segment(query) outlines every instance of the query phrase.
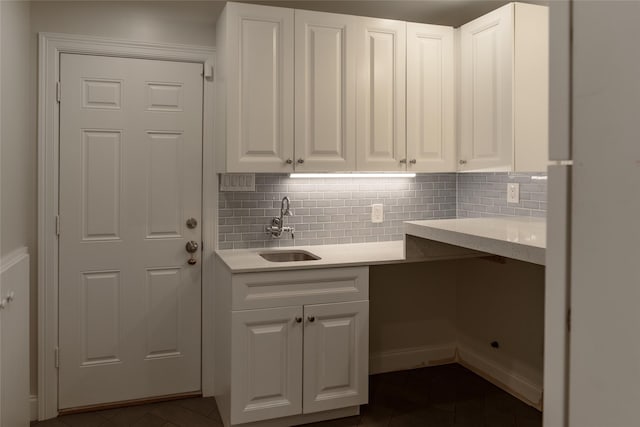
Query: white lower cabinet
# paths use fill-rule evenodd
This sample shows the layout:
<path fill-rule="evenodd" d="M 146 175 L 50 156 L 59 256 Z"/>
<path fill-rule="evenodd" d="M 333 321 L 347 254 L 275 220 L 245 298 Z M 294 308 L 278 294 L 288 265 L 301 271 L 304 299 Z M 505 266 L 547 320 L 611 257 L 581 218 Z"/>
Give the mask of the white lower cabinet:
<path fill-rule="evenodd" d="M 355 267 L 232 274 L 219 259 L 217 263 L 216 344 L 215 375 L 217 404 L 226 427 L 249 423 L 253 426 L 296 425 L 349 415 L 357 415 L 359 406 L 368 402 L 368 267 Z M 244 285 L 259 290 L 238 299 L 237 288 Z"/>
<path fill-rule="evenodd" d="M 284 307 L 273 309 L 238 311 L 232 313 L 232 327 L 231 350 L 232 355 L 231 386 L 232 418 L 236 424 L 300 414 L 302 410 L 302 350 L 303 340 L 302 307 Z"/>
<path fill-rule="evenodd" d="M 312 413 L 367 403 L 368 387 L 368 301 L 352 302 L 304 306 L 304 319 L 305 323 L 304 334 L 303 413 Z"/>

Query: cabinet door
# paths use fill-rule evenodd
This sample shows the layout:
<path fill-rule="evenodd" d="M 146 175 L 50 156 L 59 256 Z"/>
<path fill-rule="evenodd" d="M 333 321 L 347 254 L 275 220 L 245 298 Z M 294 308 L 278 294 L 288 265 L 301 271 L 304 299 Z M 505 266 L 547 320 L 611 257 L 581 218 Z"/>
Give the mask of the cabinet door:
<path fill-rule="evenodd" d="M 356 34 L 359 18 L 354 16 L 295 10 L 295 141 L 296 171 L 302 172 L 343 171 L 355 171 L 355 147 L 356 53 Z"/>
<path fill-rule="evenodd" d="M 460 170 L 483 170 L 508 171 L 512 170 L 513 156 L 513 23 L 513 4 L 509 4 L 460 27 L 460 155 Z"/>
<path fill-rule="evenodd" d="M 310 413 L 364 404 L 368 402 L 368 317 L 369 301 L 352 302 L 305 306 L 304 369 L 304 392 L 303 413 Z"/>
<path fill-rule="evenodd" d="M 357 103 L 357 171 L 404 171 L 406 167 L 405 107 L 406 80 L 405 76 L 406 60 L 406 22 L 369 18 L 361 18 L 357 38 L 357 78 L 358 82 Z"/>
<path fill-rule="evenodd" d="M 303 334 L 302 307 L 285 307 L 273 309 L 238 311 L 232 313 L 231 386 L 231 424 L 238 424 L 300 414 L 302 409 L 302 338 Z"/>
<path fill-rule="evenodd" d="M 454 128 L 455 124 L 454 107 L 454 44 L 453 37 L 454 31 L 451 27 L 411 23 L 407 23 L 407 146 L 408 170 L 412 172 L 456 172 Z"/>
<path fill-rule="evenodd" d="M 291 172 L 294 166 L 286 161 L 293 158 L 293 25 L 294 13 L 291 9 L 233 3 L 229 2 L 225 8 L 227 29 L 225 33 L 228 38 L 222 54 L 227 62 L 227 133 L 226 137 L 227 151 L 227 171 L 232 172 Z"/>

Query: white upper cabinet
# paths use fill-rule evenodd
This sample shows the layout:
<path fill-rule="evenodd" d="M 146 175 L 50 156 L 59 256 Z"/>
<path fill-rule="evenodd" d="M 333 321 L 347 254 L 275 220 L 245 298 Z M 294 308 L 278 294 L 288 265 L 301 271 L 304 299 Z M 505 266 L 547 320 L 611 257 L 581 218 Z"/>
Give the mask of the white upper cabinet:
<path fill-rule="evenodd" d="M 234 3 L 228 2 L 218 22 L 217 35 L 216 98 L 216 126 L 218 170 L 232 172 L 293 172 L 293 103 L 294 9 Z"/>
<path fill-rule="evenodd" d="M 372 171 L 404 171 L 406 167 L 405 108 L 406 83 L 405 78 L 406 56 L 406 22 L 369 18 L 361 18 L 357 36 L 357 123 L 357 170 Z"/>
<path fill-rule="evenodd" d="M 295 144 L 296 170 L 301 172 L 344 171 L 355 171 L 356 164 L 355 123 L 356 101 L 356 34 L 360 18 L 354 16 L 295 10 Z"/>
<path fill-rule="evenodd" d="M 460 170 L 511 170 L 513 151 L 513 119 L 512 115 L 513 73 L 513 5 L 509 4 L 460 27 L 460 154 Z"/>
<path fill-rule="evenodd" d="M 460 27 L 460 42 L 459 171 L 479 170 L 496 171 L 545 171 L 547 163 L 548 101 L 548 15 L 547 7 L 517 3 L 511 3 Z"/>
<path fill-rule="evenodd" d="M 412 23 L 407 23 L 407 108 L 406 112 L 407 128 L 407 155 L 408 163 L 407 170 L 411 172 L 450 172 L 456 170 L 454 90 L 454 31 L 452 27 Z"/>
<path fill-rule="evenodd" d="M 378 171 L 440 172 L 469 171 L 545 171 L 548 157 L 548 7 L 518 3 L 510 3 L 455 30 L 451 27 L 301 10 L 228 2 L 218 22 L 216 80 L 216 159 L 218 172 L 325 172 Z"/>

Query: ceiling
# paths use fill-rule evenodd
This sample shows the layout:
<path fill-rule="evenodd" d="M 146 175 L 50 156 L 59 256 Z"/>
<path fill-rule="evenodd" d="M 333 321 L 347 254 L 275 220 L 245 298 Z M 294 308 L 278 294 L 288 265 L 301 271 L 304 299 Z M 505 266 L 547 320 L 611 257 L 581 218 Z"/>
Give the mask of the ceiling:
<path fill-rule="evenodd" d="M 296 1 L 272 0 L 239 0 L 247 3 L 251 3 L 293 8 L 376 17 L 453 26 L 457 27 L 476 18 L 509 2 L 505 0 L 300 0 Z M 549 0 L 536 0 L 524 2 L 529 3 L 548 5 Z"/>

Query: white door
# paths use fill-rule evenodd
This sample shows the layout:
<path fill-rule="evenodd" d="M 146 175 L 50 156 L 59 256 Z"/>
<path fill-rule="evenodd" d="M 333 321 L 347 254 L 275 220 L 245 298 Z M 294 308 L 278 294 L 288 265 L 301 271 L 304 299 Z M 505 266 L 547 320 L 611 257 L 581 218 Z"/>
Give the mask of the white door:
<path fill-rule="evenodd" d="M 190 266 L 185 246 L 188 241 L 200 242 L 202 161 L 202 65 L 197 64 L 62 54 L 61 59 L 60 153 L 60 187 L 59 344 L 60 350 L 59 409 L 196 391 L 200 390 L 200 310 L 201 272 L 199 251 L 195 253 L 196 264 Z M 199 224 L 192 229 L 186 225 L 187 218 L 194 218 Z"/>
<path fill-rule="evenodd" d="M 407 23 L 407 148 L 408 168 L 409 172 L 456 172 L 454 93 L 454 31 L 452 27 L 412 23 Z"/>
<path fill-rule="evenodd" d="M 513 161 L 513 82 L 514 12 L 513 4 L 508 4 L 465 25 L 460 28 L 460 148 L 459 156 L 461 171 L 477 170 L 494 170 L 511 171 Z"/>
<path fill-rule="evenodd" d="M 352 302 L 304 306 L 305 325 L 304 338 L 304 390 L 303 412 L 310 413 L 364 404 L 368 402 L 368 360 L 369 356 L 368 339 L 368 317 L 369 301 Z"/>
<path fill-rule="evenodd" d="M 293 164 L 286 160 L 292 160 L 294 147 L 293 138 L 293 91 L 294 87 L 293 72 L 293 29 L 294 13 L 292 9 L 234 3 L 228 2 L 220 25 L 226 25 L 226 31 L 220 36 L 227 38 L 226 43 L 220 43 L 224 50 L 218 58 L 227 62 L 226 67 L 220 67 L 227 74 L 220 77 L 226 84 L 227 109 L 226 113 L 227 129 L 226 139 L 227 155 L 227 167 L 230 172 L 293 172 Z"/>
<path fill-rule="evenodd" d="M 231 424 L 238 424 L 300 414 L 302 410 L 302 347 L 303 337 L 302 306 L 260 310 L 238 311 L 232 313 L 231 386 Z"/>
<path fill-rule="evenodd" d="M 368 18 L 360 18 L 360 24 L 357 36 L 357 91 L 357 171 L 404 171 L 406 167 L 405 107 L 406 81 L 405 77 L 406 55 L 406 23 L 402 21 Z"/>
<path fill-rule="evenodd" d="M 358 17 L 352 16 L 299 10 L 295 10 L 295 154 L 296 160 L 295 167 L 297 172 L 348 171 L 355 171 L 356 133 L 355 119 L 356 109 L 356 34 L 359 21 Z"/>

